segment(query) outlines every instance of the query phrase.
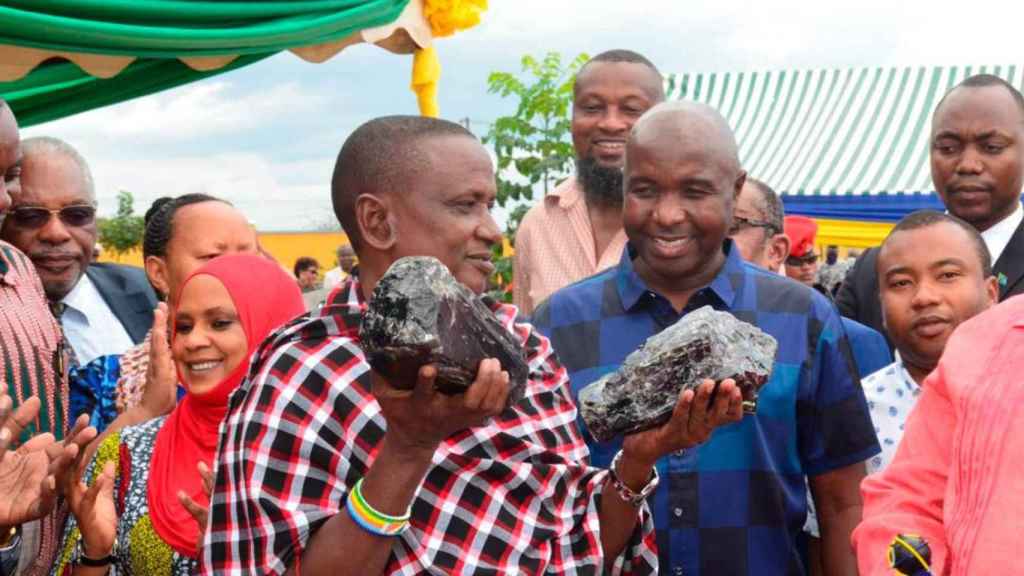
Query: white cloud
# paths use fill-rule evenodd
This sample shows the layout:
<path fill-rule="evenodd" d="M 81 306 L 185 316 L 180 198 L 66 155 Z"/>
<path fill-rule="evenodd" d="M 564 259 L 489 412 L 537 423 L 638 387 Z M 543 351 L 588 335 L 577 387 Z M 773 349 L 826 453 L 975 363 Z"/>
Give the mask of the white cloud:
<path fill-rule="evenodd" d="M 276 124 L 286 126 L 299 118 L 314 123 L 329 99 L 325 93 L 305 90 L 296 82 L 286 82 L 266 90 L 246 92 L 233 83 L 218 79 L 119 104 L 24 130 L 23 137 L 46 134 L 59 137 L 73 144 L 89 162 L 96 185 L 101 214 L 111 214 L 116 208 L 115 194 L 124 189 L 134 194 L 136 212 L 142 213 L 155 198 L 199 191 L 228 199 L 240 207 L 261 230 L 302 229 L 324 221 L 331 213 L 328 191 L 334 157 L 282 160 L 282 151 L 274 148 L 296 144 L 290 139 L 268 140 L 265 134 Z M 196 148 L 209 148 L 212 141 L 223 145 L 210 153 L 199 153 Z"/>
<path fill-rule="evenodd" d="M 320 226 L 333 219 L 330 202 L 329 185 L 334 158 L 307 159 L 291 162 L 275 161 L 260 153 L 226 153 L 200 156 L 194 155 L 126 159 L 110 156 L 105 149 L 89 155 L 93 168 L 101 214 L 111 214 L 116 208 L 115 198 L 118 191 L 127 190 L 134 195 L 136 213 L 141 213 L 158 197 L 201 192 L 228 199 L 238 206 L 260 230 L 295 230 Z"/>
<path fill-rule="evenodd" d="M 224 80 L 212 80 L 161 93 L 67 118 L 44 125 L 46 134 L 61 134 L 72 142 L 100 138 L 142 140 L 148 142 L 180 142 L 227 134 L 241 134 L 293 115 L 304 115 L 316 111 L 323 106 L 325 94 L 305 91 L 295 82 L 282 83 L 264 91 L 243 92 L 237 89 L 232 83 Z M 37 128 L 26 130 L 27 135 L 42 130 Z"/>

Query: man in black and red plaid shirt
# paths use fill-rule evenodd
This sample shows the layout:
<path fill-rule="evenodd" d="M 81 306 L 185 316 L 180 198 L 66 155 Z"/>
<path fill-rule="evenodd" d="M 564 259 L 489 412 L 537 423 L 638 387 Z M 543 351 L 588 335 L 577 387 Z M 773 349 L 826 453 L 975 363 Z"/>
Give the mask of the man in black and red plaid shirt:
<path fill-rule="evenodd" d="M 658 573 L 653 524 L 643 497 L 656 481 L 652 464 L 663 455 L 704 441 L 715 426 L 740 420 L 740 393 L 731 381 L 723 382 L 711 404 L 712 382 L 682 395 L 671 420 L 662 427 L 628 436 L 613 472 L 591 468 L 567 387 L 567 377 L 547 339 L 516 317 L 515 307 L 484 300 L 525 349 L 530 369 L 525 398 L 505 409 L 509 378 L 495 359 L 482 361 L 476 380 L 463 395 L 445 396 L 433 390 L 434 366 L 421 367 L 416 383 L 386 382 L 372 371 L 359 345 L 359 323 L 376 282 L 397 258 L 414 255 L 436 256 L 464 284 L 481 294 L 493 270 L 490 248 L 502 238 L 490 213 L 496 194 L 494 172 L 487 152 L 469 132 L 454 123 L 421 117 L 385 117 L 365 123 L 348 138 L 339 155 L 332 183 L 333 206 L 360 258 L 360 276 L 337 287 L 320 313 L 296 320 L 269 338 L 254 356 L 249 376 L 232 398 L 220 440 L 216 479 L 201 562 L 203 574 L 445 574 Z M 376 512 L 395 517 L 410 513 L 409 528 L 397 536 L 384 536 L 363 527 L 345 505 L 360 479 L 362 497 Z"/>

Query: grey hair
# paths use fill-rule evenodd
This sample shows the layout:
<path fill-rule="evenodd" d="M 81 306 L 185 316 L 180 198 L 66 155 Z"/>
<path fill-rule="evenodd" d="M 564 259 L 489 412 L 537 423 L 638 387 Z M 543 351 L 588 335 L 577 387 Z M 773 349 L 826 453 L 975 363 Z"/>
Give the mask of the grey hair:
<path fill-rule="evenodd" d="M 771 225 L 771 235 L 784 233 L 784 225 L 785 213 L 782 201 L 776 191 L 763 181 L 748 176 L 747 182 L 756 188 L 760 193 L 760 201 L 756 203 L 762 214 L 760 215 L 765 221 Z"/>
<path fill-rule="evenodd" d="M 23 159 L 33 154 L 57 154 L 62 155 L 73 160 L 80 170 L 82 177 L 82 182 L 89 196 L 95 199 L 95 187 L 93 177 L 87 162 L 77 149 L 65 141 L 51 136 L 38 136 L 21 140 Z"/>

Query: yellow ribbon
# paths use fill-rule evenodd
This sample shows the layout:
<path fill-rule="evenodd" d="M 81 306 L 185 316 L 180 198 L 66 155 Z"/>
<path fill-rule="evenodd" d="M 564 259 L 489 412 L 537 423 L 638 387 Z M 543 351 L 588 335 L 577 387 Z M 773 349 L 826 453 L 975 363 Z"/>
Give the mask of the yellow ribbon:
<path fill-rule="evenodd" d="M 431 27 L 434 38 L 449 36 L 460 30 L 464 30 L 479 24 L 481 12 L 487 9 L 487 0 L 422 0 L 424 15 Z M 440 114 L 437 100 L 437 88 L 441 72 L 440 62 L 433 45 L 416 51 L 414 55 L 411 88 L 416 95 L 420 112 L 422 116 L 436 117 Z"/>

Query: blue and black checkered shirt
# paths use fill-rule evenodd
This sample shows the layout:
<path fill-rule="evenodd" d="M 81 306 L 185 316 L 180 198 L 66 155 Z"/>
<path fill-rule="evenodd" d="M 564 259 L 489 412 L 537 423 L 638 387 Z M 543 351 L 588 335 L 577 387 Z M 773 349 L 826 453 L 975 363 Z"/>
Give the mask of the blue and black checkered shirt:
<path fill-rule="evenodd" d="M 760 392 L 757 414 L 717 430 L 704 445 L 661 459 L 657 465 L 662 481 L 652 498 L 662 574 L 711 575 L 787 575 L 807 573 L 796 545 L 807 511 L 805 476 L 818 475 L 869 459 L 880 450 L 838 312 L 828 300 L 810 288 L 743 262 L 730 241 L 725 241 L 726 263 L 710 285 L 694 293 L 682 315 L 676 312 L 666 298 L 650 290 L 634 270 L 628 245 L 619 265 L 559 291 L 537 309 L 532 321 L 550 340 L 569 373 L 573 394 L 603 375 L 614 370 L 649 337 L 680 319 L 683 315 L 706 304 L 751 323 L 777 339 L 779 347 L 771 378 Z M 606 468 L 622 442 L 597 443 L 587 434 L 593 465 Z"/>

